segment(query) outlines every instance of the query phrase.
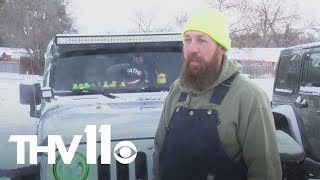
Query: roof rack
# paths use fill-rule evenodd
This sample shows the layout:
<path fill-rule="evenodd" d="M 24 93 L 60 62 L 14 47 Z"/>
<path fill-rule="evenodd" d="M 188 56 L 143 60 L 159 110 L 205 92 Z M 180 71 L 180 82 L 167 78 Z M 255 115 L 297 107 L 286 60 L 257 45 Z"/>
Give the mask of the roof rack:
<path fill-rule="evenodd" d="M 97 35 L 88 35 L 66 34 L 60 34 L 56 35 L 55 40 L 56 45 L 67 45 L 88 44 L 101 44 L 122 43 L 128 43 L 149 42 L 164 42 L 181 41 L 181 34 L 179 33 L 145 33 L 143 34 L 119 34 Z"/>

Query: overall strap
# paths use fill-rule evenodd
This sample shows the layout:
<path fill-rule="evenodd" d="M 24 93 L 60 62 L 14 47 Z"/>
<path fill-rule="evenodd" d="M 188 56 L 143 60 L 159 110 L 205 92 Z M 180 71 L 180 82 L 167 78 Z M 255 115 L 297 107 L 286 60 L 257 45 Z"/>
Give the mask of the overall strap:
<path fill-rule="evenodd" d="M 186 101 L 188 94 L 187 92 L 181 92 L 178 102 L 180 102 L 178 103 Z"/>
<path fill-rule="evenodd" d="M 220 84 L 216 87 L 215 86 L 214 91 L 210 99 L 210 102 L 215 104 L 220 105 L 222 102 L 225 96 L 228 92 L 231 86 L 233 81 L 240 72 L 236 72 L 232 75 L 226 80 Z"/>
<path fill-rule="evenodd" d="M 185 101 L 186 101 L 188 94 L 187 92 L 181 92 L 178 100 L 178 107 L 177 108 L 173 113 L 174 113 L 178 112 L 181 106 L 182 105 L 179 105 L 180 104 Z M 167 125 L 165 121 L 165 126 L 166 134 L 168 133 L 170 124 L 171 122 L 171 117 L 170 120 Z"/>

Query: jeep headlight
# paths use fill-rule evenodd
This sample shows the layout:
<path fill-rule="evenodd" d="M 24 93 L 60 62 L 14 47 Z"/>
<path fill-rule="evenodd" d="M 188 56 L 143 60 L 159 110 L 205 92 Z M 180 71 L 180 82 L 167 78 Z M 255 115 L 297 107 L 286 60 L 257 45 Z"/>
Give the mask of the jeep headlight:
<path fill-rule="evenodd" d="M 53 173 L 56 179 L 59 180 L 73 180 L 75 179 L 80 180 L 84 180 L 87 178 L 89 171 L 89 167 L 86 162 L 86 158 L 80 153 L 76 152 L 74 157 L 71 163 L 69 164 L 64 164 L 64 163 L 60 155 L 58 157 L 56 161 L 56 163 L 53 167 Z"/>

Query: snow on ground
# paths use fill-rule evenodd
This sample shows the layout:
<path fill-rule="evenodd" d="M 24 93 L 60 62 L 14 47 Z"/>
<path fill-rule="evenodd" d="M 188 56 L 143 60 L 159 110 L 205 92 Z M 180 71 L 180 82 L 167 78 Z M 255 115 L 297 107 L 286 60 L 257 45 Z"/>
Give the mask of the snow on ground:
<path fill-rule="evenodd" d="M 265 91 L 268 96 L 270 101 L 272 100 L 272 98 L 274 78 L 267 78 L 265 79 L 252 79 L 254 83 L 255 83 L 261 88 Z"/>
<path fill-rule="evenodd" d="M 42 79 L 42 77 L 38 75 L 30 75 L 24 74 L 10 73 L 6 73 L 0 72 L 0 80 L 20 80 L 19 84 L 21 82 L 25 83 L 40 82 Z M 9 82 L 7 83 L 15 82 L 13 81 L 1 81 L 4 83 Z"/>
<path fill-rule="evenodd" d="M 0 168 L 10 168 L 19 167 L 16 163 L 16 143 L 8 142 L 10 135 L 24 135 L 22 134 L 30 135 L 34 135 L 36 132 L 36 119 L 29 117 L 29 105 L 21 105 L 19 101 L 19 84 L 24 83 L 29 84 L 38 82 L 42 79 L 38 76 L 23 75 L 8 73 L 0 73 L 0 160 Z"/>

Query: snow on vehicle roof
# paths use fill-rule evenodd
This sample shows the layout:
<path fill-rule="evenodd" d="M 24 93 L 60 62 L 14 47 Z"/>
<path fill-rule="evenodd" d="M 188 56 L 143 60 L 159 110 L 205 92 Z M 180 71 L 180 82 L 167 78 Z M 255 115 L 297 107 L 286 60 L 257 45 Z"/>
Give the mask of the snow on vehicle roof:
<path fill-rule="evenodd" d="M 299 49 L 305 49 L 315 47 L 320 47 L 320 42 L 314 42 L 312 43 L 304 44 L 295 46 L 289 47 L 283 50 Z"/>

